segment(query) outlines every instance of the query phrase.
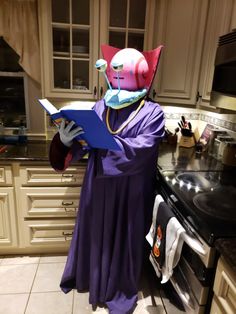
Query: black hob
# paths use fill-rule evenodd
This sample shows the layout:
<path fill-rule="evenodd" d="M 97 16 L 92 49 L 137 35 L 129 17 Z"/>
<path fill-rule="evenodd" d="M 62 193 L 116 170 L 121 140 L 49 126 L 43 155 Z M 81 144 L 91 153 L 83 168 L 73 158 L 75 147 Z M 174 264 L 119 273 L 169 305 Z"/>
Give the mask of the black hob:
<path fill-rule="evenodd" d="M 227 170 L 216 171 L 212 170 L 200 171 L 174 170 L 160 170 L 158 177 L 158 188 L 161 189 L 161 194 L 173 202 L 174 206 L 177 210 L 177 216 L 179 215 L 190 223 L 197 232 L 208 244 L 212 245 L 217 238 L 236 237 L 236 178 L 235 169 L 231 169 L 226 171 Z"/>

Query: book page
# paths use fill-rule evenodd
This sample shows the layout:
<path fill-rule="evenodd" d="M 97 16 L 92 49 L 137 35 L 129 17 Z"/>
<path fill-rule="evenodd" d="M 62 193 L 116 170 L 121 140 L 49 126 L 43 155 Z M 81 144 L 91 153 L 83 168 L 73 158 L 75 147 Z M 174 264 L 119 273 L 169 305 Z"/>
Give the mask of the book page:
<path fill-rule="evenodd" d="M 52 114 L 58 113 L 58 109 L 46 99 L 39 99 L 40 104 L 41 104 L 50 115 L 54 115 Z"/>
<path fill-rule="evenodd" d="M 95 104 L 95 102 L 83 101 L 74 101 L 74 102 L 68 105 L 62 107 L 61 110 L 66 110 L 64 109 L 69 110 L 91 110 L 92 108 Z"/>

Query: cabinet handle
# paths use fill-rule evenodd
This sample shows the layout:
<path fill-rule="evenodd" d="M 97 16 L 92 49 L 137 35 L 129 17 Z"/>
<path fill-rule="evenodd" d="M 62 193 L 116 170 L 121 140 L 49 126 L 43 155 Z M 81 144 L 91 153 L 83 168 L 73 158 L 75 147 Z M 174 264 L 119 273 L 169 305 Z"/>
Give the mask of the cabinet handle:
<path fill-rule="evenodd" d="M 62 174 L 62 177 L 70 178 L 74 176 L 73 174 Z"/>
<path fill-rule="evenodd" d="M 157 94 L 154 88 L 152 93 L 153 99 L 155 99 L 156 94 Z"/>
<path fill-rule="evenodd" d="M 64 237 L 66 241 L 71 240 L 72 234 L 73 236 L 73 231 L 71 232 L 64 232 L 63 230 L 62 234 Z"/>
<path fill-rule="evenodd" d="M 96 96 L 97 92 L 97 87 L 95 85 L 93 92 L 94 96 Z"/>
<path fill-rule="evenodd" d="M 74 202 L 72 201 L 62 201 L 62 205 L 65 206 L 69 206 L 74 204 Z"/>
<path fill-rule="evenodd" d="M 77 208 L 76 208 L 72 207 L 74 208 L 69 208 L 65 207 L 64 210 L 65 208 L 65 212 L 74 212 L 74 213 L 79 209 Z"/>
<path fill-rule="evenodd" d="M 103 93 L 103 87 L 101 85 L 100 90 L 100 97 L 102 97 Z"/>

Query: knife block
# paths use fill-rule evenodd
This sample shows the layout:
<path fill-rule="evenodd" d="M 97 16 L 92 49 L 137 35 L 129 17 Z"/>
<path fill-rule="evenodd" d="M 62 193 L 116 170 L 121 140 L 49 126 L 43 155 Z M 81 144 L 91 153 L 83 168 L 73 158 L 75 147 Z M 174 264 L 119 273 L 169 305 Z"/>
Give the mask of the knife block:
<path fill-rule="evenodd" d="M 188 136 L 184 136 L 182 135 L 180 139 L 179 146 L 182 147 L 190 148 L 195 146 L 195 141 L 193 136 L 189 137 Z"/>

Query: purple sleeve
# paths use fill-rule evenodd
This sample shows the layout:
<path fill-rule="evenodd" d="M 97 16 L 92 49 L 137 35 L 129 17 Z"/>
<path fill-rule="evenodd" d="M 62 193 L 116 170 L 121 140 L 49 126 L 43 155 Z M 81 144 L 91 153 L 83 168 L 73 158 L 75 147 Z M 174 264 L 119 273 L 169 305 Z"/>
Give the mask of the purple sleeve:
<path fill-rule="evenodd" d="M 87 152 L 87 150 L 82 149 L 82 146 L 76 141 L 74 141 L 73 146 L 69 148 L 64 145 L 60 140 L 59 133 L 57 133 L 52 140 L 50 147 L 49 154 L 49 158 L 51 165 L 55 170 L 59 172 L 63 172 L 73 161 L 77 161 L 83 157 Z"/>
<path fill-rule="evenodd" d="M 141 130 L 137 136 L 133 138 L 127 137 L 114 136 L 119 145 L 122 149 L 122 151 L 102 151 L 97 154 L 97 177 L 110 176 L 119 176 L 135 174 L 141 172 L 151 164 L 156 162 L 158 151 L 158 145 L 164 134 L 164 113 L 158 105 L 149 115 L 145 123 L 141 126 Z"/>

